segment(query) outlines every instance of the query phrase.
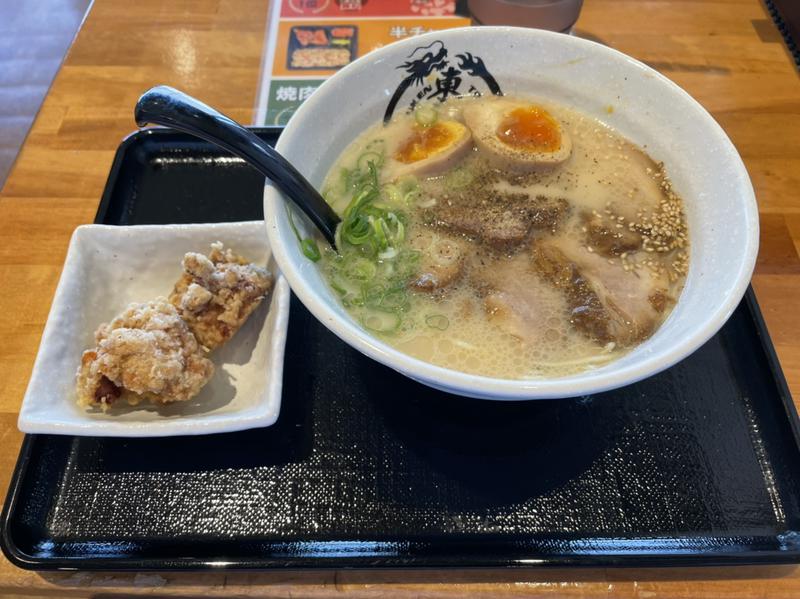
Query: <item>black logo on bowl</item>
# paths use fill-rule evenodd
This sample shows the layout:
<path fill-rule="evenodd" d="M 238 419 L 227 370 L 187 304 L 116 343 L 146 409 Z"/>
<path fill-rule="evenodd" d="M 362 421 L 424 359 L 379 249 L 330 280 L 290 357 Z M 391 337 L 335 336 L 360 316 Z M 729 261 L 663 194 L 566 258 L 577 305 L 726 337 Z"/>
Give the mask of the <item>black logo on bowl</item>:
<path fill-rule="evenodd" d="M 384 123 L 389 121 L 402 97 L 411 88 L 417 88 L 408 108 L 413 109 L 421 100 L 436 99 L 443 102 L 450 96 L 467 95 L 482 95 L 482 91 L 475 84 L 477 79 L 482 80 L 489 92 L 495 95 L 502 95 L 502 91 L 494 77 L 488 71 L 482 59 L 467 52 L 455 55 L 457 66 L 452 65 L 448 57 L 448 51 L 442 42 L 438 40 L 425 47 L 418 47 L 407 57 L 409 60 L 396 68 L 404 69 L 407 74 L 395 91 L 387 107 L 384 117 Z"/>

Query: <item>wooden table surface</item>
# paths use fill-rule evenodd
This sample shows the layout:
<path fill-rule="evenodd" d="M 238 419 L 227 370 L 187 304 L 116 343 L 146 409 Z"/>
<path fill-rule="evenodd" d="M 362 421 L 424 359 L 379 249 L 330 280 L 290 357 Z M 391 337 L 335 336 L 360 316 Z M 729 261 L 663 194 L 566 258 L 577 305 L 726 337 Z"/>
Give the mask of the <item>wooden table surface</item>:
<path fill-rule="evenodd" d="M 119 139 L 133 130 L 132 109 L 140 92 L 157 83 L 171 84 L 203 99 L 245 123 L 253 120 L 268 0 L 97 0 L 50 91 L 0 199 L 0 490 L 7 487 L 22 437 L 16 427 L 16 419 L 72 231 L 78 225 L 91 222 Z M 577 26 L 578 35 L 597 40 L 643 60 L 685 88 L 711 112 L 737 145 L 753 180 L 761 212 L 761 248 L 754 285 L 793 396 L 800 400 L 800 196 L 800 84 L 795 66 L 765 8 L 756 0 L 587 0 Z M 41 574 L 19 570 L 0 557 L 0 595 L 124 596 L 133 594 L 207 596 L 219 595 L 321 597 L 344 593 L 358 597 L 520 596 L 587 597 L 800 597 L 800 569 L 795 566 L 675 569 L 491 570 L 487 571 L 355 572 L 232 574 L 95 574 L 89 573 Z"/>

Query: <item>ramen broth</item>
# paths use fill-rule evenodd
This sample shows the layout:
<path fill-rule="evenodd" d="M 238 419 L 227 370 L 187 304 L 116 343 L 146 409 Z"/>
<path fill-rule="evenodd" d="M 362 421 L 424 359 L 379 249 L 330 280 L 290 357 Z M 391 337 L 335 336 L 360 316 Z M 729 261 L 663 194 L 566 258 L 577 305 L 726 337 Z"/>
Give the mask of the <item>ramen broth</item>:
<path fill-rule="evenodd" d="M 327 250 L 319 261 L 329 283 L 349 312 L 366 328 L 405 353 L 434 364 L 470 373 L 510 379 L 556 377 L 596 368 L 622 356 L 653 334 L 667 317 L 681 292 L 688 266 L 688 241 L 682 201 L 672 190 L 664 169 L 642 150 L 603 123 L 562 105 L 511 98 L 461 98 L 442 103 L 421 104 L 413 113 L 397 115 L 389 125 L 377 124 L 358 137 L 341 155 L 326 178 L 322 193 L 344 220 L 337 234 L 340 254 Z"/>

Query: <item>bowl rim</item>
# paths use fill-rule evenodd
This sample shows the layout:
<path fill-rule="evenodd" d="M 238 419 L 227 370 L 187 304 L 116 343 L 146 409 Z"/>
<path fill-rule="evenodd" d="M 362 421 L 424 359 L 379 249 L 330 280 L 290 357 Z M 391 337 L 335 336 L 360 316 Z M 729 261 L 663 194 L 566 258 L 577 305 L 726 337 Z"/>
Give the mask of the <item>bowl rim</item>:
<path fill-rule="evenodd" d="M 429 363 L 404 353 L 335 314 L 325 299 L 315 292 L 296 268 L 276 224 L 276 219 L 284 217 L 286 211 L 277 209 L 285 203 L 279 192 L 266 180 L 264 194 L 264 208 L 270 245 L 277 263 L 300 300 L 318 320 L 345 342 L 371 358 L 427 385 L 468 397 L 498 400 L 530 400 L 581 396 L 610 390 L 634 383 L 665 370 L 694 352 L 721 328 L 739 304 L 749 284 L 755 266 L 759 241 L 759 215 L 752 183 L 740 155 L 722 128 L 701 104 L 674 82 L 645 64 L 617 50 L 590 40 L 544 30 L 502 26 L 458 27 L 429 33 L 403 40 L 373 51 L 344 67 L 328 79 L 300 107 L 291 118 L 275 147 L 280 153 L 306 117 L 324 103 L 325 91 L 346 77 L 407 47 L 423 45 L 427 42 L 465 34 L 484 36 L 524 36 L 559 39 L 559 43 L 572 45 L 640 70 L 691 105 L 707 121 L 714 135 L 707 145 L 725 151 L 738 175 L 746 241 L 735 269 L 735 282 L 727 296 L 704 320 L 702 324 L 681 342 L 651 355 L 643 355 L 638 361 L 613 371 L 585 371 L 564 377 L 533 379 L 503 379 L 467 373 Z"/>

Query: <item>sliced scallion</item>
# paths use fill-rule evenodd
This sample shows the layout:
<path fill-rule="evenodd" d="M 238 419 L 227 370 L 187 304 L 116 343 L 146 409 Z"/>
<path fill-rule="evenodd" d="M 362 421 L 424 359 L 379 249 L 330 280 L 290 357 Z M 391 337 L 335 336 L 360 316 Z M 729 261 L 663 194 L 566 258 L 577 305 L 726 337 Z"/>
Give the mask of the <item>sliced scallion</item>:
<path fill-rule="evenodd" d="M 430 103 L 425 103 L 417 106 L 414 111 L 415 121 L 420 125 L 424 127 L 429 127 L 436 123 L 438 116 L 438 110 Z"/>
<path fill-rule="evenodd" d="M 319 249 L 315 241 L 310 238 L 302 238 L 294 222 L 292 212 L 288 205 L 286 207 L 288 219 L 292 230 L 300 245 L 302 252 L 306 258 L 314 262 L 320 261 L 321 255 Z"/>
<path fill-rule="evenodd" d="M 383 156 L 375 151 L 366 151 L 358 157 L 357 162 L 357 168 L 363 171 L 367 170 L 369 163 L 373 163 L 377 167 L 381 167 L 383 160 Z"/>
<path fill-rule="evenodd" d="M 378 311 L 369 311 L 363 316 L 361 320 L 364 327 L 372 331 L 385 334 L 394 332 L 398 330 L 401 323 L 401 319 L 399 315 L 395 313 L 382 312 Z"/>
<path fill-rule="evenodd" d="M 419 193 L 419 184 L 415 177 L 405 177 L 391 184 L 380 185 L 379 171 L 384 162 L 383 142 L 379 144 L 369 144 L 358 158 L 354 169 L 340 173 L 345 184 L 345 192 L 338 197 L 336 206 L 342 207 L 341 212 L 342 221 L 336 230 L 336 250 L 325 250 L 323 263 L 327 277 L 343 304 L 367 329 L 384 334 L 393 334 L 405 325 L 404 319 L 411 303 L 408 280 L 416 272 L 420 253 L 405 246 L 407 218 L 403 210 Z"/>
<path fill-rule="evenodd" d="M 441 314 L 432 314 L 426 316 L 425 321 L 429 327 L 443 331 L 449 327 L 449 319 L 445 316 Z"/>

